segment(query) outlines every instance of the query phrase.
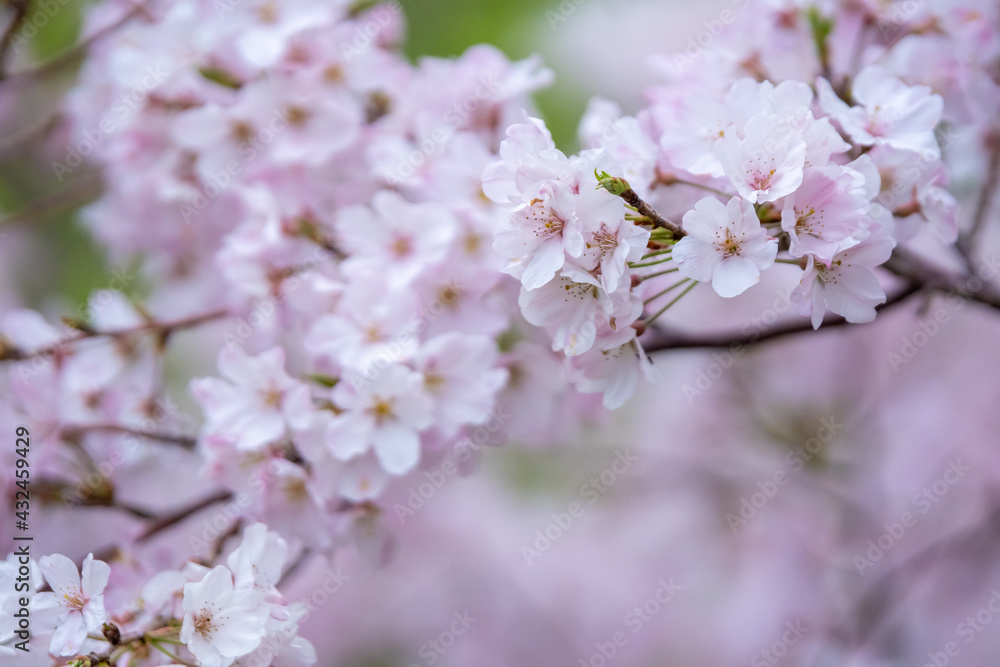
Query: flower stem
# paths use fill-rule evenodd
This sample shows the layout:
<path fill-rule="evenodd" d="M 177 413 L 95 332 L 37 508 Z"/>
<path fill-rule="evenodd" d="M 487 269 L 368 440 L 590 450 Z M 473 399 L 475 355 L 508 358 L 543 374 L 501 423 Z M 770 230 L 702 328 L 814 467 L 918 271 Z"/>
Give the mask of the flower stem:
<path fill-rule="evenodd" d="M 668 257 L 659 259 L 652 261 L 643 263 L 633 264 L 629 264 L 629 268 L 633 269 L 644 268 L 657 265 L 671 261 L 672 257 L 668 256 Z"/>
<path fill-rule="evenodd" d="M 198 667 L 195 664 L 182 659 L 160 645 L 160 641 L 164 641 L 160 638 L 150 639 L 147 643 L 166 655 L 177 664 L 184 665 L 188 667 Z"/>
<path fill-rule="evenodd" d="M 691 283 L 687 288 L 652 316 L 644 321 L 647 326 L 651 324 L 659 317 L 693 289 L 698 283 L 697 281 L 692 281 L 690 279 L 686 279 L 673 287 L 676 287 L 686 282 L 691 281 Z"/>
<path fill-rule="evenodd" d="M 646 280 L 664 275 L 665 275 L 679 271 L 679 268 L 673 268 L 640 277 L 643 279 L 641 280 Z"/>
<path fill-rule="evenodd" d="M 644 300 L 644 305 L 650 303 L 672 291 L 691 280 L 686 278 L 673 285 L 670 286 L 651 297 Z"/>

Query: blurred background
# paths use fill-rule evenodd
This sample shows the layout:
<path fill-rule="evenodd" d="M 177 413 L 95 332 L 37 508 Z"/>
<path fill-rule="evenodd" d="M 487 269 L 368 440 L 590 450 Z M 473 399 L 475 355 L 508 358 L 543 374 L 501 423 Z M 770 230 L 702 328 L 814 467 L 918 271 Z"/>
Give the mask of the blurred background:
<path fill-rule="evenodd" d="M 557 446 L 541 449 L 515 443 L 487 453 L 477 476 L 441 478 L 433 468 L 387 502 L 386 521 L 399 535 L 397 556 L 386 570 L 373 571 L 348 553 L 338 564 L 346 579 L 314 563 L 295 579 L 286 597 L 312 605 L 302 633 L 316 644 L 322 665 L 343 667 L 565 665 L 664 667 L 675 665 L 984 666 L 997 664 L 1000 632 L 1000 434 L 1000 318 L 973 305 L 926 301 L 900 309 L 875 323 L 775 342 L 746 352 L 683 352 L 658 355 L 662 386 L 642 392 L 623 410 L 596 419 L 580 414 L 578 427 Z M 539 52 L 557 80 L 537 101 L 561 149 L 575 151 L 577 122 L 592 94 L 617 100 L 627 112 L 639 107 L 643 87 L 656 79 L 646 56 L 675 47 L 720 4 L 670 1 L 402 0 L 409 26 L 409 57 L 455 56 L 477 42 L 494 43 L 514 60 Z M 74 219 L 74 211 L 99 194 L 99 178 L 82 168 L 60 184 L 39 147 L 77 66 L 70 57 L 39 87 L 8 80 L 0 117 L 0 311 L 20 304 L 54 315 L 76 312 L 92 290 L 111 286 L 142 295 L 141 280 L 114 286 L 103 257 Z M 41 61 L 63 54 L 76 40 L 82 3 L 71 2 L 53 16 L 33 40 L 31 58 Z M 718 304 L 691 302 L 676 308 L 675 318 L 713 326 Z M 761 289 L 760 302 L 745 301 L 749 313 L 786 312 L 771 289 Z M 942 308 L 948 320 L 930 337 L 920 323 Z"/>

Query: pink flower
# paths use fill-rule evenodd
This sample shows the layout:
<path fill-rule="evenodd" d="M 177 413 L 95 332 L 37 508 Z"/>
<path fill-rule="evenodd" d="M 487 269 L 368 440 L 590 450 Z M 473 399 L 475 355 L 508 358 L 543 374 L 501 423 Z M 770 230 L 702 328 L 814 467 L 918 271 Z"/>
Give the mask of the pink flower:
<path fill-rule="evenodd" d="M 926 86 L 909 86 L 879 66 L 869 66 L 856 76 L 850 92 L 856 106 L 849 106 L 839 98 L 825 79 L 817 79 L 817 86 L 821 105 L 856 143 L 864 146 L 885 145 L 920 153 L 936 158 L 941 154 L 933 131 L 942 118 L 943 99 Z"/>
<path fill-rule="evenodd" d="M 584 240 L 572 193 L 562 184 L 555 182 L 544 182 L 529 202 L 520 206 L 511 213 L 508 219 L 497 227 L 494 236 L 494 249 L 502 256 L 509 260 L 506 272 L 519 278 L 526 289 L 535 289 L 550 281 L 563 266 L 567 255 L 575 258 L 584 251 Z"/>
<path fill-rule="evenodd" d="M 781 117 L 760 115 L 752 118 L 747 122 L 742 139 L 735 126 L 730 126 L 714 145 L 714 150 L 722 165 L 725 173 L 742 197 L 753 203 L 774 201 L 791 193 L 799 186 L 802 180 L 807 147 L 804 141 L 790 133 L 790 128 Z"/>
<path fill-rule="evenodd" d="M 425 380 L 421 375 L 400 364 L 392 364 L 382 369 L 371 381 L 355 377 L 353 382 L 343 382 L 333 389 L 332 400 L 338 410 L 343 411 L 327 428 L 326 441 L 335 455 L 344 460 L 361 455 L 372 448 L 385 471 L 394 475 L 401 475 L 413 469 L 420 459 L 420 431 L 429 427 L 433 421 L 431 400 L 420 390 Z"/>
<path fill-rule="evenodd" d="M 496 401 L 497 393 L 506 383 L 508 374 L 506 369 L 496 368 L 497 346 L 495 341 L 484 336 L 476 336 L 452 332 L 434 338 L 423 345 L 415 361 L 416 368 L 423 374 L 424 390 L 434 402 L 435 427 L 448 437 L 454 435 L 462 425 L 478 424 L 486 420 Z"/>
<path fill-rule="evenodd" d="M 597 332 L 597 319 L 609 319 L 614 311 L 614 305 L 610 297 L 598 281 L 591 274 L 577 270 L 571 270 L 565 272 L 554 280 L 535 290 L 521 289 L 519 303 L 524 316 L 531 324 L 554 328 L 553 350 L 563 350 L 569 356 L 583 353 L 593 346 Z"/>
<path fill-rule="evenodd" d="M 754 207 L 747 201 L 734 196 L 726 205 L 713 198 L 702 199 L 683 217 L 684 227 L 689 234 L 677 243 L 672 254 L 683 276 L 699 281 L 710 281 L 718 295 L 729 298 L 738 295 L 759 281 L 760 271 L 772 266 L 777 252 L 777 240 L 768 236 L 758 219 Z"/>
<path fill-rule="evenodd" d="M 569 375 L 579 392 L 603 394 L 603 406 L 607 409 L 616 409 L 622 406 L 634 393 L 642 376 L 650 383 L 658 383 L 659 375 L 638 339 L 634 338 L 623 344 L 606 347 L 595 346 L 585 354 L 569 359 Z"/>
<path fill-rule="evenodd" d="M 284 370 L 284 348 L 274 348 L 255 357 L 248 356 L 241 347 L 225 348 L 218 356 L 219 369 L 225 379 L 205 378 L 194 380 L 191 385 L 194 395 L 202 405 L 207 417 L 205 433 L 226 433 L 234 435 L 236 447 L 242 450 L 255 450 L 284 437 L 291 428 L 303 428 L 308 425 L 312 404 L 308 386 L 290 377 Z"/>
<path fill-rule="evenodd" d="M 37 593 L 34 600 L 41 625 L 56 627 L 51 639 L 50 650 L 54 655 L 69 656 L 79 652 L 89 633 L 99 632 L 106 618 L 103 593 L 109 579 L 110 567 L 102 561 L 94 561 L 93 554 L 89 554 L 82 565 L 82 576 L 70 559 L 60 553 L 40 558 L 39 567 L 53 592 Z"/>
<path fill-rule="evenodd" d="M 886 301 L 885 293 L 873 269 L 889 260 L 896 242 L 881 224 L 872 225 L 872 234 L 868 239 L 837 254 L 828 267 L 808 255 L 806 270 L 798 285 L 791 295 L 791 302 L 802 315 L 810 317 L 814 328 L 820 328 L 826 308 L 853 323 L 869 322 L 875 319 L 877 305 Z"/>
<path fill-rule="evenodd" d="M 826 167 L 810 167 L 805 170 L 802 184 L 798 190 L 786 198 L 781 217 L 782 229 L 790 235 L 790 253 L 797 258 L 809 254 L 829 265 L 836 253 L 858 243 L 869 235 L 865 219 L 870 207 L 868 192 L 864 176 L 853 169 L 833 165 Z"/>

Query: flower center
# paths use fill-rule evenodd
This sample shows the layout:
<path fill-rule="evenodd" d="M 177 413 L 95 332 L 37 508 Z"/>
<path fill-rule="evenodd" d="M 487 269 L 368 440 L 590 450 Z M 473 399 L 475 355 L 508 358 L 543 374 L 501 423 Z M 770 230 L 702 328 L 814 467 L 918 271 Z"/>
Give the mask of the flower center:
<path fill-rule="evenodd" d="M 213 618 L 210 612 L 203 610 L 202 614 L 196 617 L 194 625 L 195 631 L 206 639 L 210 639 L 217 629 Z"/>
<path fill-rule="evenodd" d="M 381 425 L 390 420 L 395 418 L 393 410 L 393 400 L 378 398 L 373 404 L 369 411 L 374 417 L 377 424 Z"/>
<path fill-rule="evenodd" d="M 750 184 L 755 190 L 764 190 L 770 187 L 770 182 L 775 172 L 774 168 L 767 172 L 759 171 L 753 172 Z"/>

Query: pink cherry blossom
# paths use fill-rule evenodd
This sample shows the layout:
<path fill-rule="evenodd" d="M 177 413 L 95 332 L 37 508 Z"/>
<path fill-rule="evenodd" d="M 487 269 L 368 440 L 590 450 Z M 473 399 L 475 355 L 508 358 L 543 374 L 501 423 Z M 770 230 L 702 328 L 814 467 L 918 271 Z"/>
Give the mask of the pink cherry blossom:
<path fill-rule="evenodd" d="M 856 106 L 850 106 L 839 98 L 825 79 L 818 79 L 817 85 L 821 105 L 853 140 L 863 146 L 884 145 L 928 155 L 934 159 L 941 154 L 933 131 L 941 120 L 943 100 L 926 86 L 909 86 L 879 66 L 870 66 L 858 74 L 853 83 L 851 94 Z"/>
<path fill-rule="evenodd" d="M 333 390 L 332 400 L 340 414 L 329 424 L 326 433 L 326 441 L 335 455 L 346 461 L 373 449 L 385 471 L 394 475 L 401 475 L 413 469 L 420 460 L 420 431 L 430 426 L 433 421 L 431 399 L 420 390 L 425 381 L 421 375 L 399 364 L 393 363 L 380 370 L 373 380 L 361 379 L 340 384 Z"/>
<path fill-rule="evenodd" d="M 203 378 L 192 382 L 192 391 L 205 408 L 208 418 L 205 433 L 232 433 L 236 439 L 236 447 L 243 450 L 258 449 L 283 437 L 292 428 L 303 427 L 307 424 L 312 408 L 309 387 L 287 375 L 284 366 L 284 349 L 275 348 L 254 357 L 248 355 L 240 347 L 227 347 L 219 354 L 218 365 L 224 378 Z"/>
<path fill-rule="evenodd" d="M 747 200 L 734 197 L 726 205 L 713 198 L 702 199 L 684 218 L 684 226 L 689 235 L 680 240 L 674 248 L 673 254 L 682 275 L 697 281 L 710 281 L 718 295 L 729 298 L 738 295 L 759 281 L 760 272 L 773 264 L 777 251 L 777 241 L 769 236 L 760 223 L 753 207 Z"/>

